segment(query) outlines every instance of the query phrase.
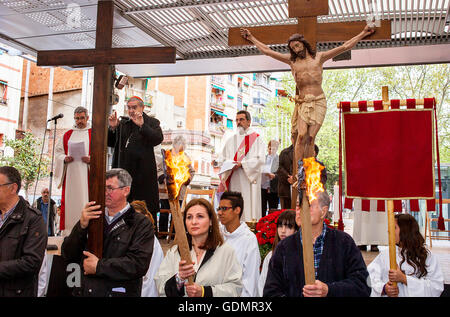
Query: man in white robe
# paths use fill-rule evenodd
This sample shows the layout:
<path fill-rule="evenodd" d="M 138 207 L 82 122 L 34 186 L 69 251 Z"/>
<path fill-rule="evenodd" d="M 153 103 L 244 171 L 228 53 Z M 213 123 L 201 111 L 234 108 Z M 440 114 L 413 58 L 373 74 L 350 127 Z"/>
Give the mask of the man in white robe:
<path fill-rule="evenodd" d="M 261 216 L 261 177 L 262 167 L 265 162 L 265 144 L 261 137 L 254 131 L 250 128 L 251 122 L 251 117 L 249 112 L 243 110 L 236 113 L 236 120 L 238 129 L 238 133 L 230 137 L 227 141 L 217 162 L 222 168 L 220 176 L 221 182 L 218 192 L 220 193 L 227 190 L 240 192 L 244 198 L 244 213 L 242 219 L 244 221 L 257 221 Z"/>
<path fill-rule="evenodd" d="M 62 187 L 61 213 L 60 216 L 60 229 L 63 233 L 63 236 L 70 232 L 80 217 L 80 212 L 89 201 L 88 192 L 88 177 L 90 158 L 90 149 L 91 129 L 87 123 L 89 119 L 87 108 L 77 107 L 74 112 L 75 125 L 73 129 L 68 130 L 56 146 L 55 153 L 56 164 L 55 171 L 55 178 L 59 184 L 58 188 Z M 85 151 L 81 157 L 76 156 L 81 153 L 72 153 L 73 145 L 82 141 L 84 145 L 80 148 Z"/>
<path fill-rule="evenodd" d="M 353 238 L 357 246 L 364 252 L 368 245 L 372 245 L 370 251 L 377 252 L 378 250 L 377 246 L 383 245 L 384 246 L 388 245 L 388 223 L 387 219 L 386 206 L 385 207 L 385 211 L 377 211 L 377 200 L 370 200 L 370 211 L 362 210 L 362 203 L 361 199 L 354 199 L 353 204 L 354 213 L 353 224 Z"/>
<path fill-rule="evenodd" d="M 225 242 L 231 246 L 235 251 L 238 260 L 242 267 L 242 279 L 243 289 L 240 297 L 258 297 L 259 268 L 261 263 L 261 258 L 258 243 L 255 234 L 251 232 L 247 224 L 239 220 L 245 210 L 243 196 L 237 192 L 230 192 L 226 191 L 221 197 L 218 209 L 218 218 L 222 225 L 221 229 Z"/>

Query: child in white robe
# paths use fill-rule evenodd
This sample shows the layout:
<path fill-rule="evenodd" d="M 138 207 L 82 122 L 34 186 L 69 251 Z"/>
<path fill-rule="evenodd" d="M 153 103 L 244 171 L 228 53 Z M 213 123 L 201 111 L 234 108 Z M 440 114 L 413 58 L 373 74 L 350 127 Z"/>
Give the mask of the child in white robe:
<path fill-rule="evenodd" d="M 436 257 L 426 248 L 424 239 L 420 233 L 418 224 L 414 217 L 408 214 L 397 214 L 395 217 L 396 246 L 397 270 L 390 270 L 389 253 L 388 249 L 384 250 L 369 264 L 368 269 L 372 291 L 370 296 L 409 297 L 439 297 L 444 289 L 443 275 Z M 397 286 L 393 286 L 391 282 L 397 282 Z"/>

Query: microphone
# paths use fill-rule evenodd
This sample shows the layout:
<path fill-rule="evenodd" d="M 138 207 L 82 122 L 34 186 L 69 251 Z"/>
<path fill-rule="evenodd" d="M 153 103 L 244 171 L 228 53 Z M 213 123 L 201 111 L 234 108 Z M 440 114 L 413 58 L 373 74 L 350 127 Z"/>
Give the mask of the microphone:
<path fill-rule="evenodd" d="M 48 122 L 59 119 L 64 117 L 65 116 L 61 113 L 47 120 L 47 122 Z"/>
<path fill-rule="evenodd" d="M 119 119 L 125 121 L 125 122 L 130 120 L 130 118 L 125 116 L 120 116 Z"/>

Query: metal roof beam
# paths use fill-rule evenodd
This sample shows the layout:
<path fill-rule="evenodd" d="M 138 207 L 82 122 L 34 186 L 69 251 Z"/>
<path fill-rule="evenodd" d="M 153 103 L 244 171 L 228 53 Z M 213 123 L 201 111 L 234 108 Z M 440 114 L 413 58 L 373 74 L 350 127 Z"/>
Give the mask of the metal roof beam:
<path fill-rule="evenodd" d="M 256 1 L 254 0 L 206 0 L 200 1 L 190 0 L 188 1 L 179 1 L 157 5 L 153 5 L 133 8 L 134 9 L 128 9 L 124 10 L 124 14 L 135 14 L 145 12 L 158 10 L 175 9 L 183 9 L 203 7 L 209 6 L 213 6 L 230 3 L 230 4 L 245 3 L 251 3 Z M 287 3 L 287 0 L 279 0 L 275 2 L 282 3 Z"/>

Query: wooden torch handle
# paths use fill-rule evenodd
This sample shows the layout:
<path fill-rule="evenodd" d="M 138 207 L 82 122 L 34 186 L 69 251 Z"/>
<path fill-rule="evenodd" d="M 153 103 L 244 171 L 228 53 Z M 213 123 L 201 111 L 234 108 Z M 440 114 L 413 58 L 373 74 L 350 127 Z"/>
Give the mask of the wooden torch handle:
<path fill-rule="evenodd" d="M 179 204 L 178 199 L 174 200 L 169 200 L 171 210 L 176 234 L 176 242 L 178 246 L 178 249 L 180 253 L 181 259 L 186 261 L 186 264 L 191 264 L 193 263 L 191 258 L 189 246 L 186 234 L 182 216 Z M 188 284 L 193 284 L 193 275 L 188 278 Z"/>

